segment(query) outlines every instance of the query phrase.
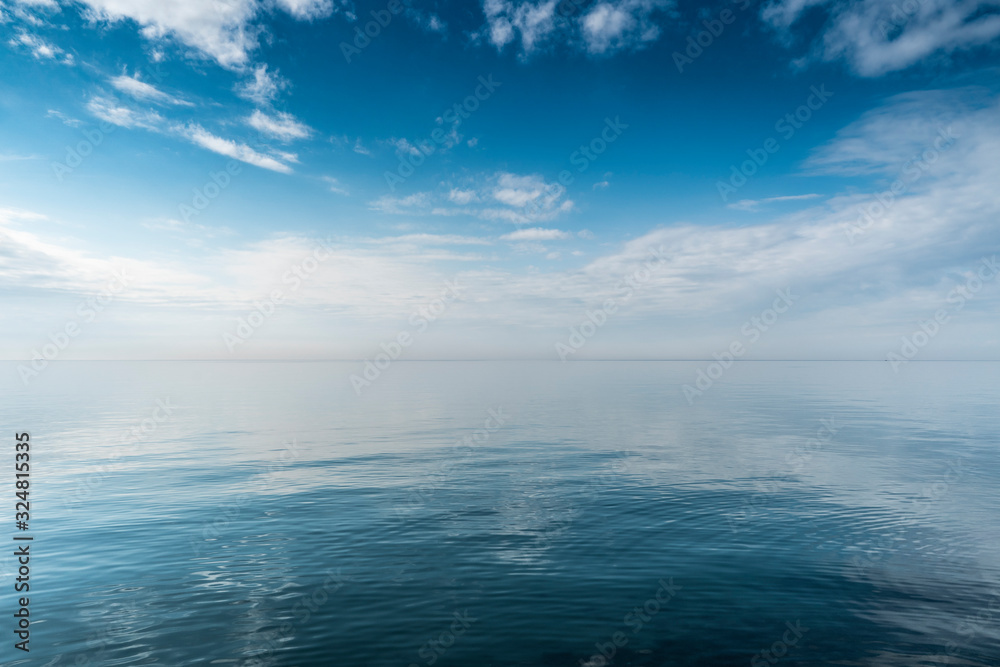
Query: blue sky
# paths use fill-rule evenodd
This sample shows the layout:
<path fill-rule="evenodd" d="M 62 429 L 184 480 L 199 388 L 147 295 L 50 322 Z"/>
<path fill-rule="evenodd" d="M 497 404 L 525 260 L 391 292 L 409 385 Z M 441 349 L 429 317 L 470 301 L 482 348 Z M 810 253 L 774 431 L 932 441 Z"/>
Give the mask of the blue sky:
<path fill-rule="evenodd" d="M 708 358 L 747 338 L 741 327 L 774 303 L 776 290 L 792 290 L 795 302 L 747 348 L 746 358 L 887 358 L 944 309 L 941 323 L 913 358 L 1000 358 L 997 315 L 1000 291 L 988 267 L 998 245 L 1000 118 L 997 54 L 1000 2 L 782 0 L 696 4 L 666 0 L 411 2 L 140 0 L 3 0 L 0 4 L 0 234 L 4 309 L 0 353 L 5 358 L 370 358 L 401 333 L 413 334 L 405 358 L 558 358 L 582 322 L 602 320 L 566 358 Z M 104 294 L 100 311 L 80 304 Z"/>

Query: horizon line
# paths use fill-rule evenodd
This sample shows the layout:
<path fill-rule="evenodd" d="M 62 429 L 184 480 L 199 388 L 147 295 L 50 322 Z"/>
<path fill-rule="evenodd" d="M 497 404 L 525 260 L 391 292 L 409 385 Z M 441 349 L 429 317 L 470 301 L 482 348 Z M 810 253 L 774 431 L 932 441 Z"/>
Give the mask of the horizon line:
<path fill-rule="evenodd" d="M 392 362 L 478 362 L 523 361 L 570 363 L 603 362 L 713 362 L 718 360 L 714 358 L 612 358 L 590 359 L 559 359 L 528 357 L 515 357 L 513 358 L 453 358 L 393 359 Z M 342 362 L 365 362 L 373 360 L 363 358 L 318 358 L 286 359 L 277 358 L 247 359 L 210 358 L 202 359 L 157 359 L 153 358 L 121 359 L 97 358 L 99 359 L 54 359 L 44 360 L 50 363 L 58 362 L 219 362 L 238 363 L 242 362 L 265 363 Z M 829 359 L 807 358 L 769 358 L 767 359 L 733 359 L 730 363 L 743 362 L 881 362 L 890 363 L 889 359 Z M 969 362 L 1000 362 L 1000 359 L 912 359 L 907 362 L 942 362 L 946 363 Z M 39 359 L 0 359 L 0 363 L 30 363 Z"/>

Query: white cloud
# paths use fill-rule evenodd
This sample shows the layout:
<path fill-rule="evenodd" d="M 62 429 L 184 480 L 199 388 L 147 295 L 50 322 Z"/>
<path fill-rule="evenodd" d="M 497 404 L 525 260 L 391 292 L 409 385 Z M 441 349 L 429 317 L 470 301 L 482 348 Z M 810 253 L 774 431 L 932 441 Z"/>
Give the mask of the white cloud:
<path fill-rule="evenodd" d="M 276 98 L 278 94 L 288 86 L 288 82 L 280 76 L 278 72 L 269 72 L 266 63 L 254 68 L 252 78 L 237 87 L 237 93 L 242 97 L 262 106 L 267 105 Z"/>
<path fill-rule="evenodd" d="M 21 32 L 14 37 L 8 40 L 8 44 L 15 47 L 22 46 L 28 48 L 36 60 L 58 60 L 62 63 L 68 65 L 72 65 L 76 62 L 72 54 L 67 54 L 64 50 L 40 37 L 25 32 Z"/>
<path fill-rule="evenodd" d="M 18 229 L 18 221 L 23 219 L 40 220 L 46 216 L 17 211 L 0 211 L 0 245 L 14 250 L 16 261 L 10 261 L 11 256 L 0 257 L 0 276 L 4 282 L 11 281 L 39 290 L 50 290 L 56 293 L 82 294 L 94 293 L 104 288 L 114 272 L 124 270 L 132 280 L 123 299 L 138 299 L 151 303 L 179 303 L 206 305 L 217 302 L 225 297 L 226 290 L 213 288 L 211 278 L 159 263 L 114 256 L 95 256 L 63 241 L 44 240 L 39 234 Z"/>
<path fill-rule="evenodd" d="M 440 245 L 492 245 L 491 241 L 485 238 L 446 234 L 436 234 L 421 233 L 417 234 L 409 234 L 392 237 L 385 237 L 366 239 L 367 242 L 375 244 L 383 244 Z"/>
<path fill-rule="evenodd" d="M 262 8 L 256 0 L 174 0 L 170 3 L 159 0 L 81 0 L 88 7 L 90 18 L 111 22 L 134 21 L 141 26 L 141 33 L 146 39 L 157 40 L 171 37 L 219 63 L 223 67 L 238 68 L 246 64 L 249 52 L 256 48 L 258 30 L 250 24 Z"/>
<path fill-rule="evenodd" d="M 348 196 L 349 192 L 340 182 L 336 177 L 324 176 L 323 179 L 327 184 L 329 191 L 341 195 Z"/>
<path fill-rule="evenodd" d="M 845 58 L 858 75 L 872 77 L 907 68 L 936 54 L 948 54 L 988 44 L 1000 35 L 1000 16 L 996 11 L 1000 4 L 994 0 L 922 0 L 910 2 L 895 0 L 861 0 L 851 3 L 844 3 L 833 0 L 777 0 L 765 7 L 761 16 L 788 42 L 807 10 L 817 7 L 824 7 L 830 16 L 824 26 L 821 40 L 816 40 L 811 58 L 829 61 Z"/>
<path fill-rule="evenodd" d="M 405 197 L 398 197 L 387 195 L 381 197 L 369 203 L 369 208 L 382 213 L 393 214 L 411 214 L 425 212 L 421 209 L 426 209 L 430 206 L 431 200 L 429 193 L 416 193 Z"/>
<path fill-rule="evenodd" d="M 334 5 L 332 0 L 276 0 L 277 5 L 296 18 L 302 20 L 311 20 L 330 16 L 334 11 Z"/>
<path fill-rule="evenodd" d="M 807 200 L 820 197 L 821 195 L 813 193 L 808 194 L 769 197 L 757 200 L 744 199 L 728 205 L 727 208 L 746 211 L 756 211 L 761 205 L 769 203 L 778 202 Z"/>
<path fill-rule="evenodd" d="M 636 47 L 648 42 L 654 41 L 660 36 L 660 29 L 651 19 L 655 11 L 665 9 L 669 6 L 668 2 L 656 0 L 621 0 L 617 2 L 602 2 L 594 6 L 582 19 L 582 32 L 588 51 L 595 54 L 602 54 L 622 49 Z"/>
<path fill-rule="evenodd" d="M 56 0 L 14 0 L 13 5 L 0 2 L 0 24 L 10 21 L 12 17 L 28 25 L 41 28 L 46 27 L 49 23 L 45 14 L 59 12 L 59 6 Z M 67 64 L 72 64 L 72 57 Z"/>
<path fill-rule="evenodd" d="M 453 202 L 460 205 L 466 205 L 473 202 L 478 202 L 479 198 L 477 194 L 474 190 L 465 190 L 457 188 L 452 188 L 449 192 L 448 199 Z"/>
<path fill-rule="evenodd" d="M 573 201 L 565 199 L 566 189 L 557 183 L 550 183 L 538 174 L 520 175 L 507 172 L 498 172 L 491 174 L 482 174 L 464 181 L 460 187 L 448 186 L 440 192 L 426 192 L 403 199 L 386 196 L 372 203 L 373 209 L 388 213 L 418 215 L 452 216 L 465 215 L 491 221 L 499 221 L 517 224 L 535 223 L 551 220 L 573 209 Z M 409 205 L 400 205 L 404 201 L 409 201 Z"/>
<path fill-rule="evenodd" d="M 257 0 L 142 0 L 80 0 L 86 6 L 86 14 L 93 20 L 113 22 L 134 21 L 139 25 L 142 36 L 150 40 L 161 40 L 171 38 L 192 49 L 198 54 L 212 59 L 222 66 L 237 70 L 247 65 L 251 53 L 257 48 L 259 36 L 265 29 L 258 20 L 275 6 L 299 20 L 312 20 L 333 14 L 344 2 L 335 3 L 330 0 L 276 0 L 272 2 Z"/>
<path fill-rule="evenodd" d="M 88 101 L 86 108 L 90 113 L 100 119 L 121 127 L 130 128 L 141 128 L 149 130 L 159 130 L 164 120 L 157 112 L 149 110 L 140 110 L 123 106 L 115 100 L 102 97 L 93 97 Z"/>
<path fill-rule="evenodd" d="M 789 288 L 799 299 L 751 353 L 771 351 L 878 358 L 942 306 L 948 291 L 968 278 L 983 256 L 998 249 L 1000 105 L 996 99 L 963 105 L 961 92 L 946 98 L 944 93 L 896 98 L 843 131 L 821 154 L 829 157 L 825 168 L 836 169 L 841 155 L 854 170 L 860 169 L 866 139 L 875 174 L 894 173 L 886 160 L 911 150 L 907 126 L 934 128 L 943 99 L 949 99 L 958 140 L 925 170 L 852 245 L 843 231 L 859 219 L 859 209 L 875 201 L 873 193 L 848 192 L 832 198 L 814 198 L 818 205 L 758 224 L 684 224 L 664 218 L 663 225 L 618 245 L 591 245 L 603 254 L 579 266 L 512 268 L 508 257 L 472 259 L 449 251 L 465 243 L 459 236 L 414 233 L 381 239 L 340 240 L 328 259 L 247 349 L 267 357 L 268 348 L 254 347 L 269 339 L 289 356 L 303 353 L 302 337 L 315 331 L 317 355 L 364 357 L 383 334 L 440 293 L 443 279 L 457 279 L 467 297 L 434 326 L 442 356 L 506 351 L 553 356 L 553 345 L 590 310 L 609 298 L 622 299 L 621 281 L 649 258 L 649 248 L 661 248 L 665 261 L 620 309 L 614 322 L 588 345 L 585 354 L 633 354 L 638 342 L 650 356 L 707 356 L 740 335 L 738 326 L 773 301 L 775 288 Z M 279 277 L 311 253 L 312 240 L 292 236 L 214 249 L 209 257 L 163 259 L 159 248 L 153 260 L 82 251 L 72 241 L 43 239 L 39 224 L 24 232 L 15 213 L 0 211 L 0 282 L 21 285 L 38 295 L 94 292 L 116 266 L 124 265 L 139 276 L 115 308 L 117 342 L 170 328 L 194 306 L 200 319 L 179 332 L 194 335 L 205 329 L 205 318 L 217 317 L 219 325 L 199 355 L 227 356 L 217 334 L 232 326 L 233 315 L 281 282 Z M 995 336 L 1000 282 L 984 286 L 934 342 L 934 355 L 1000 356 L 1000 343 Z M 2 340 L 7 356 L 23 354 L 45 336 L 21 326 L 26 310 L 20 313 L 18 331 Z M 458 186 L 450 184 L 437 194 L 421 193 L 393 200 L 397 207 L 428 211 Z M 500 183 L 495 173 L 460 187 L 488 198 Z M 167 356 L 174 341 L 146 345 L 146 357 Z M 51 305 L 33 298 L 38 321 L 51 321 Z M 902 130 L 883 137 L 888 118 L 900 118 Z M 328 333 L 335 324 L 339 333 L 358 329 L 357 341 Z M 510 253 L 507 244 L 495 243 L 489 253 Z M 529 189 L 517 176 L 507 184 Z M 922 104 L 924 125 L 916 124 Z"/>
<path fill-rule="evenodd" d="M 84 121 L 70 117 L 58 110 L 51 109 L 46 112 L 46 117 L 59 119 L 64 124 L 70 127 L 78 127 L 82 125 Z"/>
<path fill-rule="evenodd" d="M 430 14 L 427 19 L 423 24 L 424 28 L 432 32 L 437 32 L 442 33 L 446 31 L 447 27 L 445 23 L 440 18 L 440 17 L 434 14 Z"/>
<path fill-rule="evenodd" d="M 34 7 L 41 7 L 49 9 L 55 9 L 59 6 L 56 0 L 15 0 L 16 4 Z"/>
<path fill-rule="evenodd" d="M 356 139 L 356 140 L 352 148 L 353 152 L 363 155 L 371 156 L 371 151 L 363 145 L 360 137 Z"/>
<path fill-rule="evenodd" d="M 546 182 L 539 174 L 519 175 L 502 171 L 493 177 L 492 184 L 486 187 L 493 200 L 511 208 L 507 209 L 487 208 L 479 214 L 486 219 L 499 219 L 517 223 L 551 220 L 560 214 L 572 210 L 573 202 L 563 198 L 566 192 L 565 188 L 559 184 Z"/>
<path fill-rule="evenodd" d="M 546 183 L 540 176 L 535 175 L 521 176 L 509 173 L 501 173 L 497 180 L 497 184 L 492 193 L 493 198 L 498 202 L 515 207 L 522 207 L 531 202 L 538 200 L 545 193 Z"/>
<path fill-rule="evenodd" d="M 259 167 L 286 174 L 291 173 L 292 169 L 286 164 L 271 156 L 260 153 L 248 145 L 239 143 L 213 135 L 196 123 L 181 127 L 176 128 L 179 133 L 197 145 L 216 153 Z M 288 154 L 281 156 L 287 160 L 295 157 Z"/>
<path fill-rule="evenodd" d="M 672 7 L 672 0 L 603 0 L 580 15 L 576 4 L 551 0 L 483 0 L 483 9 L 487 23 L 484 37 L 500 51 L 509 43 L 518 42 L 523 55 L 528 55 L 557 39 L 596 55 L 612 53 L 619 50 L 639 48 L 657 39 L 661 31 L 655 20 L 656 15 Z"/>
<path fill-rule="evenodd" d="M 96 117 L 119 126 L 129 128 L 141 128 L 158 132 L 168 131 L 210 151 L 265 169 L 287 174 L 293 172 L 288 163 L 298 163 L 298 158 L 294 153 L 278 150 L 270 150 L 268 155 L 248 145 L 214 135 L 197 123 L 167 127 L 164 118 L 154 111 L 139 110 L 119 104 L 116 100 L 100 97 L 93 97 L 87 104 L 88 111 Z M 289 127 L 281 126 L 287 133 Z"/>
<path fill-rule="evenodd" d="M 411 155 L 418 156 L 422 155 L 421 151 L 413 144 L 404 138 L 393 138 L 388 140 L 388 143 L 395 148 L 399 156 Z"/>
<path fill-rule="evenodd" d="M 299 121 L 289 113 L 281 112 L 274 115 L 267 114 L 259 110 L 255 110 L 247 120 L 249 126 L 270 137 L 279 139 L 283 141 L 288 141 L 307 138 L 312 134 L 312 129 Z"/>
<path fill-rule="evenodd" d="M 540 241 L 563 240 L 572 238 L 572 234 L 558 229 L 534 228 L 526 228 L 500 236 L 501 240 L 512 241 Z"/>
<path fill-rule="evenodd" d="M 525 53 L 530 53 L 556 30 L 556 0 L 544 0 L 540 2 L 507 0 L 484 0 L 483 9 L 488 23 L 490 40 L 499 50 L 516 39 L 520 38 L 522 48 Z"/>
<path fill-rule="evenodd" d="M 162 91 L 152 85 L 142 81 L 136 76 L 129 76 L 124 74 L 111 79 L 111 84 L 118 90 L 139 100 L 152 102 L 167 105 L 194 106 L 189 102 L 177 98 Z"/>
<path fill-rule="evenodd" d="M 995 103 L 983 90 L 975 88 L 931 90 L 900 94 L 891 98 L 883 105 L 866 113 L 857 121 L 839 131 L 834 142 L 820 148 L 806 161 L 805 165 L 812 173 L 847 175 L 851 176 L 895 173 L 907 160 L 929 147 L 939 134 L 952 126 L 972 108 L 989 108 Z M 953 127 L 952 132 L 960 131 Z"/>

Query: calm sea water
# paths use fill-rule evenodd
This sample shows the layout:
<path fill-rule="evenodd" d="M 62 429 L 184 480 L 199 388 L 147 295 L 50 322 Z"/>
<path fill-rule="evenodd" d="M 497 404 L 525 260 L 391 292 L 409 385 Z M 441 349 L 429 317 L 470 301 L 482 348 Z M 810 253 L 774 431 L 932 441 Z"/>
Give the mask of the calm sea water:
<path fill-rule="evenodd" d="M 0 559 L 4 580 L 3 663 L 40 665 L 546 665 L 1000 665 L 1000 363 L 910 363 L 896 375 L 885 363 L 741 362 L 689 404 L 681 390 L 705 364 L 657 362 L 396 362 L 358 397 L 348 379 L 363 368 L 357 363 L 55 362 L 25 389 L 11 363 L 3 365 L 0 407 L 12 454 L 15 430 L 32 435 L 30 655 L 13 650 L 13 558 Z M 7 538 L 14 536 L 11 455 Z"/>

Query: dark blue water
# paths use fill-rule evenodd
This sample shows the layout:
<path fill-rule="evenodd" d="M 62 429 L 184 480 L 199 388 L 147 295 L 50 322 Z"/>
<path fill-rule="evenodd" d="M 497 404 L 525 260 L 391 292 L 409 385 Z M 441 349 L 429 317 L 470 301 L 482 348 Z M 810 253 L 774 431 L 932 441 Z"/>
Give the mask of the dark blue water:
<path fill-rule="evenodd" d="M 66 363 L 50 365 L 27 389 L 5 365 L 1 407 L 12 453 L 14 430 L 32 433 L 31 654 L 13 651 L 12 557 L 3 558 L 5 664 L 60 665 L 588 665 L 1000 665 L 1000 363 L 912 363 L 897 374 L 881 363 L 739 362 L 690 405 L 680 390 L 705 363 L 397 362 L 358 397 L 348 381 L 356 363 Z M 15 534 L 10 500 L 7 538 Z"/>

